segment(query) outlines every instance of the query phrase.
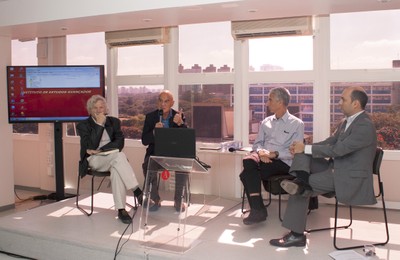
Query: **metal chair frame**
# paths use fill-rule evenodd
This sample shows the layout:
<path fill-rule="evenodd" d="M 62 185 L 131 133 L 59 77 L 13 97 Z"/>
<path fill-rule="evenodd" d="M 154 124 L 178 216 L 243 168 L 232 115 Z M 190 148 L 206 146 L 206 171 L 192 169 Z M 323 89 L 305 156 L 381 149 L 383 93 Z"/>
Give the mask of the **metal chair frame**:
<path fill-rule="evenodd" d="M 378 182 L 379 191 L 376 197 L 381 197 L 382 207 L 384 220 L 385 222 L 386 240 L 382 242 L 378 242 L 371 244 L 377 246 L 386 245 L 389 241 L 390 237 L 389 236 L 389 232 L 387 216 L 386 207 L 384 197 L 384 193 L 383 184 L 380 173 L 380 168 L 383 156 L 383 150 L 379 146 L 376 150 L 376 152 L 373 164 L 373 174 L 377 176 Z M 334 247 L 338 250 L 346 250 L 360 248 L 364 247 L 364 244 L 360 245 L 344 247 L 339 247 L 337 241 L 337 229 L 341 228 L 348 229 L 352 224 L 352 206 L 349 206 L 349 221 L 350 221 L 348 225 L 341 226 L 337 226 L 339 204 L 337 199 L 335 196 L 335 219 L 333 227 L 305 230 L 309 233 L 318 231 L 329 230 L 334 230 L 334 234 L 333 243 Z"/>
<path fill-rule="evenodd" d="M 284 174 L 282 175 L 274 175 L 268 178 L 268 180 L 263 180 L 263 185 L 265 190 L 269 193 L 268 200 L 268 202 L 263 206 L 267 207 L 271 204 L 272 200 L 272 195 L 278 195 L 278 204 L 279 218 L 281 222 L 282 220 L 282 207 L 281 203 L 282 195 L 287 194 L 282 188 L 279 188 L 277 194 L 276 192 L 272 192 L 272 184 L 277 182 L 280 186 L 280 182 L 286 179 L 289 180 L 294 179 L 294 176 L 288 174 Z M 248 212 L 250 210 L 245 210 L 244 207 L 246 192 L 246 190 L 243 186 L 242 202 L 241 207 L 241 211 L 243 214 Z"/>
<path fill-rule="evenodd" d="M 81 175 L 80 177 L 78 173 L 78 182 L 77 189 L 76 204 L 77 208 L 86 215 L 89 216 L 93 214 L 94 208 L 94 180 L 96 177 L 103 178 L 103 179 L 98 188 L 97 187 L 97 191 L 99 190 L 103 181 L 106 177 L 110 177 L 111 174 L 110 171 L 101 172 L 90 169 L 88 169 L 87 175 L 91 176 L 91 198 L 90 211 L 87 211 L 80 206 L 79 203 L 80 187 Z M 134 199 L 135 204 L 134 206 L 130 205 L 132 204 L 126 203 L 133 208 L 137 209 L 138 206 L 136 197 Z"/>

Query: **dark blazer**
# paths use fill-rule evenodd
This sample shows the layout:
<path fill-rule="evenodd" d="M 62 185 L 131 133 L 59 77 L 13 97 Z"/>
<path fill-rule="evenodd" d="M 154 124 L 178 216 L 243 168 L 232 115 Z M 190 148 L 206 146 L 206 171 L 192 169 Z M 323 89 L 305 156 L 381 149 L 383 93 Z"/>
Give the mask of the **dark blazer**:
<path fill-rule="evenodd" d="M 159 110 L 158 109 L 156 110 L 151 112 L 147 114 L 145 120 L 143 129 L 141 139 L 143 145 L 147 146 L 144 162 L 143 169 L 146 167 L 148 158 L 152 155 L 154 154 L 154 132 L 155 126 L 160 120 Z M 169 121 L 169 123 L 170 127 L 179 128 L 187 128 L 186 124 L 184 123 L 180 126 L 179 126 L 173 122 L 173 118 L 177 112 L 176 110 L 172 109 L 171 108 L 172 114 L 172 115 Z M 185 118 L 183 114 L 182 113 L 182 118 L 184 122 L 185 122 Z"/>
<path fill-rule="evenodd" d="M 327 157 L 334 158 L 334 180 L 336 196 L 339 202 L 354 205 L 376 204 L 373 188 L 373 175 L 372 170 L 377 144 L 376 130 L 373 123 L 367 114 L 364 112 L 357 116 L 345 132 L 336 131 L 332 136 L 321 142 L 312 145 L 312 158 L 325 158 Z"/>
<path fill-rule="evenodd" d="M 109 143 L 99 148 L 101 149 L 99 150 L 116 149 L 122 150 L 124 146 L 124 135 L 121 129 L 121 123 L 119 119 L 114 117 L 108 116 L 106 117 L 106 121 L 104 127 L 95 123 L 95 122 L 90 115 L 86 120 L 79 122 L 77 126 L 77 132 L 80 137 L 80 152 L 79 173 L 82 178 L 87 174 L 88 165 L 87 158 L 89 156 L 86 152 L 87 148 L 88 149 L 96 150 L 98 147 L 105 128 L 111 140 Z"/>

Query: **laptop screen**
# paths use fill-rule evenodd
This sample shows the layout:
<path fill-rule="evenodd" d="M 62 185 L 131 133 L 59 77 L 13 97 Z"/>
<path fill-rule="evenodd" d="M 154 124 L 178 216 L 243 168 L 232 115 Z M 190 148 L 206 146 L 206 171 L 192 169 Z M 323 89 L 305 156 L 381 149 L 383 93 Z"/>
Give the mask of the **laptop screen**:
<path fill-rule="evenodd" d="M 189 128 L 155 128 L 155 156 L 175 157 L 186 158 L 196 158 L 196 150 L 195 129 Z"/>

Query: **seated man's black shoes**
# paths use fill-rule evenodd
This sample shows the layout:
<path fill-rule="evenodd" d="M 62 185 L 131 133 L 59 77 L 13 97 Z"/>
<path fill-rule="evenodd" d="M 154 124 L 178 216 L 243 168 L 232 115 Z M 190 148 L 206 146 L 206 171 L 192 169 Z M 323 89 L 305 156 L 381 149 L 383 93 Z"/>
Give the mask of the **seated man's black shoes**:
<path fill-rule="evenodd" d="M 138 189 L 135 189 L 133 193 L 134 193 L 134 198 L 135 196 L 136 200 L 139 205 L 143 205 L 143 193 L 141 189 L 140 188 L 136 188 Z"/>
<path fill-rule="evenodd" d="M 125 224 L 130 224 L 132 221 L 132 219 L 128 213 L 125 209 L 119 209 L 118 212 L 118 217 L 121 221 L 122 222 Z"/>
<path fill-rule="evenodd" d="M 243 219 L 243 223 L 246 225 L 250 225 L 262 222 L 266 220 L 267 218 L 267 211 L 264 207 L 264 209 L 252 209 L 250 210 L 250 214 L 245 218 Z"/>
<path fill-rule="evenodd" d="M 139 206 L 143 205 L 143 194 L 142 194 L 138 196 L 137 195 L 136 199 Z"/>
<path fill-rule="evenodd" d="M 185 212 L 186 209 L 185 204 L 181 203 L 182 202 L 175 201 L 174 203 L 174 207 L 177 212 Z"/>
<path fill-rule="evenodd" d="M 144 208 L 147 208 L 148 204 L 149 204 L 149 211 L 153 212 L 155 211 L 159 211 L 157 210 L 161 207 L 161 203 L 160 200 L 154 200 L 150 199 L 150 202 L 147 201 L 147 199 L 142 203 L 144 204 L 142 204 Z"/>
<path fill-rule="evenodd" d="M 280 184 L 280 185 L 288 194 L 293 195 L 297 195 L 310 196 L 312 193 L 312 189 L 310 185 L 304 182 L 299 179 L 295 179 L 293 180 L 283 180 Z"/>
<path fill-rule="evenodd" d="M 304 234 L 296 236 L 293 232 L 290 232 L 281 238 L 275 239 L 271 239 L 270 241 L 270 245 L 280 247 L 304 247 L 306 244 L 306 237 Z"/>

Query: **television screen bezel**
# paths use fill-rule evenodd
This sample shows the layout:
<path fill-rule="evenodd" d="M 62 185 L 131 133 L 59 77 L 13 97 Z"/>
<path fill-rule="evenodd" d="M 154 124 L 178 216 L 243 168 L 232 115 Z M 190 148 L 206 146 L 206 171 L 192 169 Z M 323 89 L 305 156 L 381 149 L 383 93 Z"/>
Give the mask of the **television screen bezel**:
<path fill-rule="evenodd" d="M 11 65 L 6 67 L 7 87 L 7 99 L 8 121 L 10 124 L 27 123 L 40 123 L 73 122 L 78 122 L 86 119 L 89 116 L 87 112 L 86 115 L 73 116 L 63 117 L 65 116 L 55 117 L 29 117 L 25 120 L 18 120 L 12 119 L 11 113 L 10 100 L 10 81 L 9 83 L 10 78 L 9 74 L 10 72 L 10 68 L 18 68 L 22 67 L 27 68 L 41 68 L 39 67 L 48 68 L 68 68 L 85 67 L 89 67 L 100 68 L 100 91 L 95 94 L 99 94 L 105 97 L 105 65 Z M 86 106 L 85 109 L 86 112 Z"/>

